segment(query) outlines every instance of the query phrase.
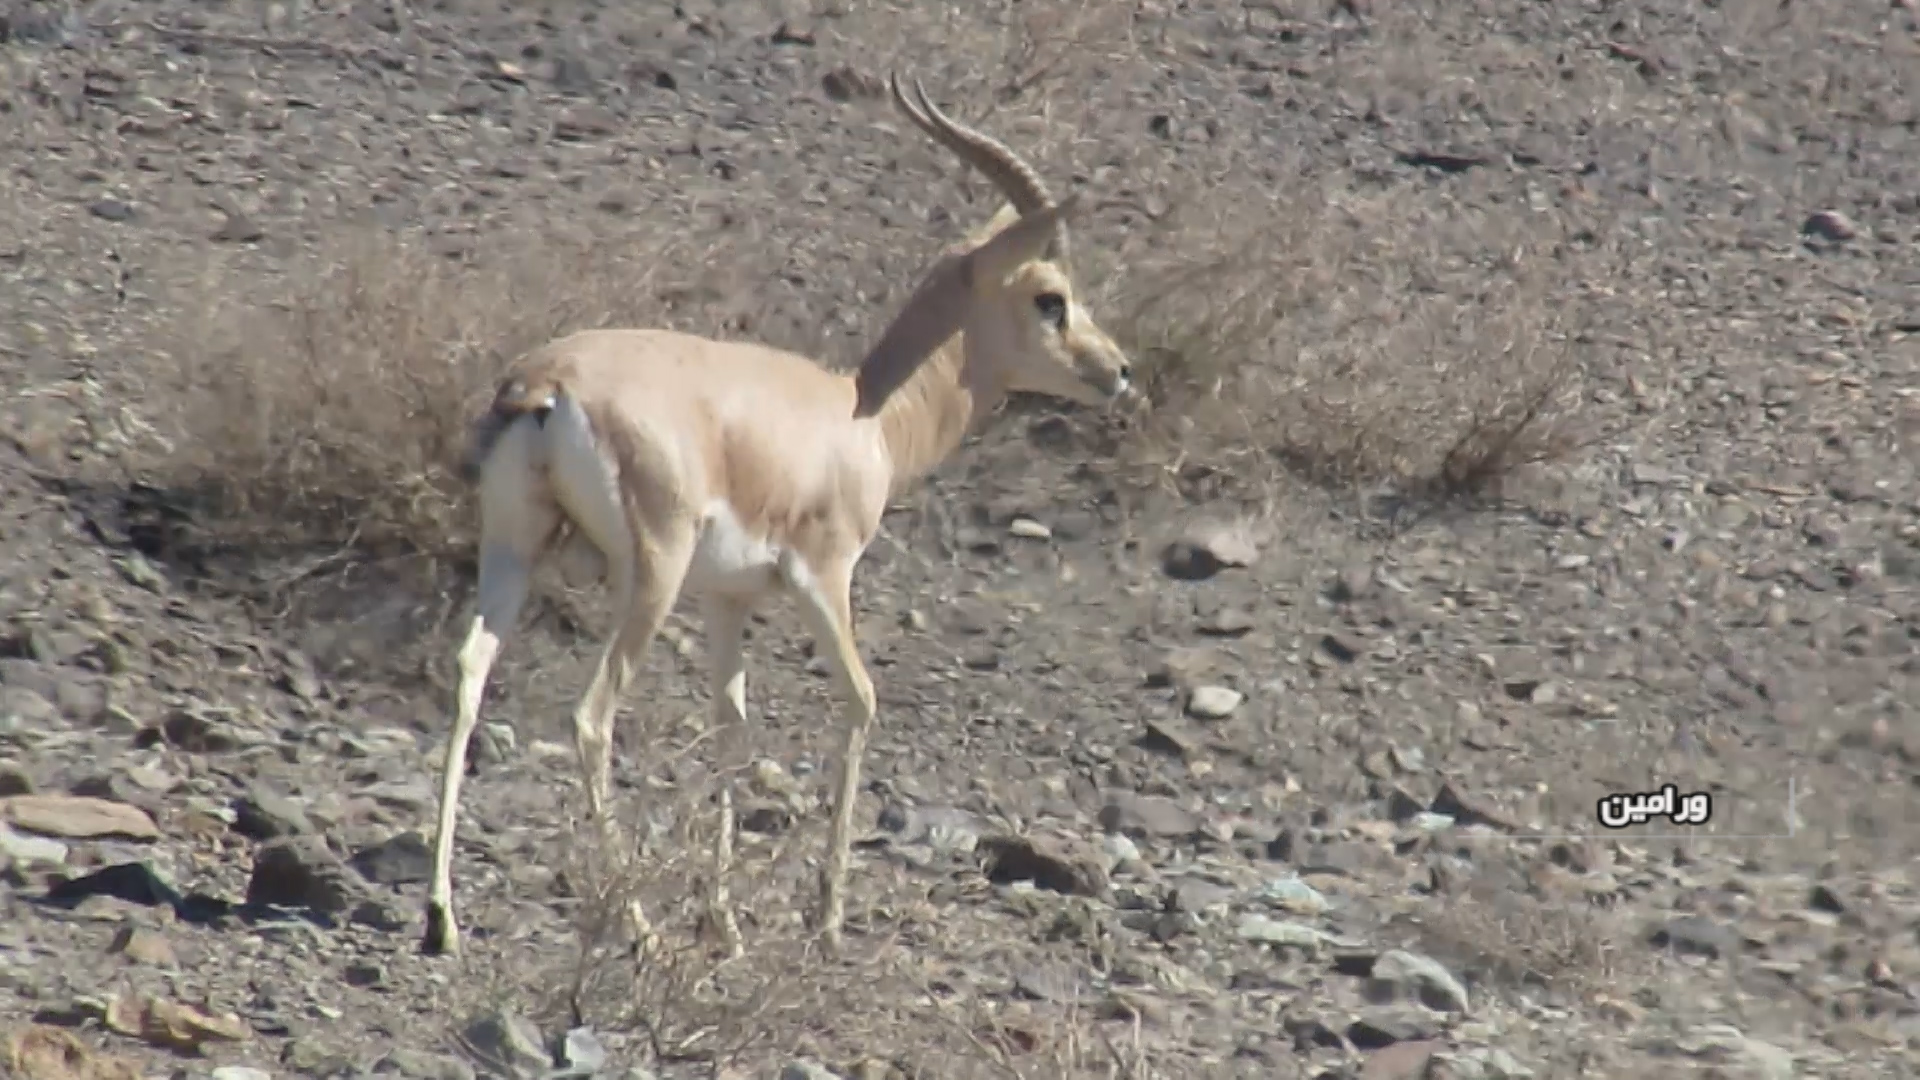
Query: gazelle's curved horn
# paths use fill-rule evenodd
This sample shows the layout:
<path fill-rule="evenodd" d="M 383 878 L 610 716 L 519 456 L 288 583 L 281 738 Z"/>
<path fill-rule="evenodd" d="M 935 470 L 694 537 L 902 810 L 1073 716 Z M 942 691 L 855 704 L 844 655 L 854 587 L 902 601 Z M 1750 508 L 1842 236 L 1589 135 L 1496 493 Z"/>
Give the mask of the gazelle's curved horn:
<path fill-rule="evenodd" d="M 955 121 L 932 103 L 918 79 L 914 80 L 914 101 L 903 90 L 899 75 L 896 71 L 890 76 L 889 87 L 894 104 L 917 126 L 956 156 L 986 177 L 1023 216 L 1054 202 L 1039 174 L 1004 143 L 984 133 Z M 1064 262 L 1068 261 L 1069 243 L 1066 227 L 1062 224 L 1049 248 L 1048 257 Z"/>

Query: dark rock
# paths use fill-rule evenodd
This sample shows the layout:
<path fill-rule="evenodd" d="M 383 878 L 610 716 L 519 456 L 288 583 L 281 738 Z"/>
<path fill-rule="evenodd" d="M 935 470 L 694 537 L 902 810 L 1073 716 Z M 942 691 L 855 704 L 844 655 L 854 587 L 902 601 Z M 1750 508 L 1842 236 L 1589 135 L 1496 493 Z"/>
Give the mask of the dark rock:
<path fill-rule="evenodd" d="M 248 905 L 266 905 L 305 909 L 330 914 L 348 911 L 361 897 L 359 890 L 346 872 L 345 866 L 319 836 L 304 835 L 273 840 L 257 849 L 246 895 Z"/>
<path fill-rule="evenodd" d="M 408 830 L 355 852 L 350 861 L 352 866 L 366 879 L 377 884 L 396 885 L 424 883 L 430 879 L 432 864 L 432 848 L 419 832 Z"/>
<path fill-rule="evenodd" d="M 1103 830 L 1132 837 L 1177 838 L 1191 836 L 1198 832 L 1200 823 L 1196 817 L 1169 799 L 1130 792 L 1113 792 L 1099 812 L 1099 822 Z"/>
<path fill-rule="evenodd" d="M 293 835 L 312 833 L 315 829 L 302 808 L 290 798 L 255 785 L 247 795 L 236 800 L 233 806 L 235 817 L 232 827 L 235 832 L 256 840 L 265 841 Z"/>
<path fill-rule="evenodd" d="M 979 845 L 984 854 L 987 878 L 997 884 L 1008 884 L 1017 881 L 1032 881 L 1037 887 L 1064 894 L 1096 897 L 1105 894 L 1108 882 L 1105 869 L 1096 853 L 1075 842 L 1059 837 L 998 836 L 983 839 Z"/>

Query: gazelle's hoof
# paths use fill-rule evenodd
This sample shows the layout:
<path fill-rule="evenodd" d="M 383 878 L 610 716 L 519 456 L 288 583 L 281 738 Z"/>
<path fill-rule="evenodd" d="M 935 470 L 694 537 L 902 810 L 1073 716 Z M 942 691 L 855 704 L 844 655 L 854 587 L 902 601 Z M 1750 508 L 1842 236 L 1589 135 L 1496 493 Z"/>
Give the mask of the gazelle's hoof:
<path fill-rule="evenodd" d="M 459 932 L 450 912 L 445 905 L 429 901 L 426 914 L 426 929 L 421 944 L 421 953 L 431 956 L 456 956 L 459 952 Z"/>

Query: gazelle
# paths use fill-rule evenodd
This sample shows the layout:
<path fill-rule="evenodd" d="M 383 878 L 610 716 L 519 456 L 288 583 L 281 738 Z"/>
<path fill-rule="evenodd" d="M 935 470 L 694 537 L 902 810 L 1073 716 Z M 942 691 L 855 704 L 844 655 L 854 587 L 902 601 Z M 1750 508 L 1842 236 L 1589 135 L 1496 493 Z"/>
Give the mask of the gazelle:
<path fill-rule="evenodd" d="M 876 705 L 873 685 L 857 650 L 850 595 L 851 577 L 892 496 L 947 457 L 1012 391 L 1035 392 L 1099 406 L 1131 393 L 1128 358 L 1077 302 L 1069 275 L 1067 225 L 1075 199 L 1056 204 L 1035 172 L 999 141 L 955 122 L 931 103 L 916 81 L 914 101 L 891 81 L 892 101 L 917 127 L 993 182 L 1008 201 L 985 227 L 939 259 L 853 375 L 834 372 L 792 352 L 662 330 L 600 329 L 563 337 L 515 361 L 474 430 L 468 475 L 477 483 L 482 519 L 477 610 L 459 653 L 457 713 L 443 765 L 424 950 L 436 954 L 458 950 L 450 877 L 458 795 L 489 669 L 519 616 L 537 560 L 557 545 L 566 566 L 595 561 L 615 592 L 617 621 L 573 718 L 590 811 L 607 837 L 613 836 L 609 794 L 614 709 L 641 657 L 684 589 L 702 599 L 715 725 L 745 721 L 744 631 L 752 611 L 778 592 L 795 596 L 848 704 L 817 927 L 829 948 L 839 946 L 854 808 L 864 748 Z"/>

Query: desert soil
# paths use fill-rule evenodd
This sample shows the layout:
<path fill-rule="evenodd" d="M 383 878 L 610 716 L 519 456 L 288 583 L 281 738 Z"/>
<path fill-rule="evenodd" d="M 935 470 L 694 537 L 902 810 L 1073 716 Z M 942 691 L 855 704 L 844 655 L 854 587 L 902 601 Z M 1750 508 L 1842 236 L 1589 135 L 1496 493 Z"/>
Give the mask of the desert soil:
<path fill-rule="evenodd" d="M 464 0 L 12 1 L 0 21 L 0 1026 L 19 1077 L 625 1076 L 1888 1077 L 1920 1070 L 1920 827 L 1907 823 L 1920 773 L 1920 15 L 1908 0 L 1335 3 Z M 622 708 L 618 800 L 640 851 L 597 852 L 582 824 L 568 719 L 606 617 L 590 595 L 549 588 L 496 676 L 465 796 L 455 878 L 466 951 L 445 959 L 418 951 L 437 767 L 451 706 L 449 655 L 470 595 L 470 536 L 414 511 L 450 488 L 437 431 L 514 351 L 576 326 L 644 319 L 854 359 L 934 252 L 994 211 L 995 196 L 889 111 L 879 81 L 898 67 L 1086 198 L 1073 248 L 1086 303 L 1136 350 L 1157 410 L 1148 420 L 1019 401 L 891 512 L 856 584 L 863 645 L 882 697 L 860 814 L 848 952 L 825 956 L 803 928 L 823 850 L 837 701 L 791 609 L 753 627 L 749 731 L 709 731 L 699 623 L 682 610 Z M 729 957 L 705 912 L 720 778 L 731 776 L 742 820 L 729 889 L 748 949 Z M 1672 787 L 1711 796 L 1710 821 L 1600 827 L 1599 799 Z M 662 951 L 636 958 L 610 915 L 636 892 L 664 927 Z"/>

